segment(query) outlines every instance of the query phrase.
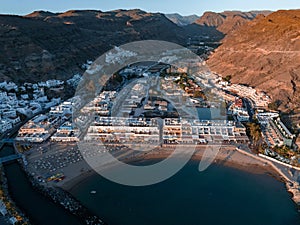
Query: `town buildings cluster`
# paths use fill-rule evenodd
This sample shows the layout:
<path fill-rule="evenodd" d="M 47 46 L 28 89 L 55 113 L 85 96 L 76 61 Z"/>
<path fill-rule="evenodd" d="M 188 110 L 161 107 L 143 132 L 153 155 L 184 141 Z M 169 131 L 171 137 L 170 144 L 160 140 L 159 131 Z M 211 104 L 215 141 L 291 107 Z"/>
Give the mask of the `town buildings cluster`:
<path fill-rule="evenodd" d="M 244 122 L 253 122 L 253 119 L 257 118 L 262 131 L 262 135 L 269 148 L 268 149 L 269 153 L 264 153 L 272 157 L 276 157 L 283 162 L 290 163 L 289 159 L 284 158 L 277 153 L 270 150 L 270 148 L 282 147 L 286 147 L 290 149 L 296 149 L 299 147 L 295 144 L 296 140 L 296 136 L 289 131 L 289 130 L 281 120 L 278 112 L 269 112 L 268 106 L 271 102 L 271 98 L 265 93 L 248 86 L 240 84 L 232 84 L 215 73 L 212 80 L 207 81 L 205 85 L 210 88 L 213 84 L 215 88 L 214 92 L 222 98 L 227 103 L 227 115 L 232 116 L 235 121 Z"/>
<path fill-rule="evenodd" d="M 52 107 L 48 113 L 44 114 L 40 114 L 36 116 L 23 125 L 19 130 L 17 137 L 15 139 L 18 141 L 23 141 L 28 142 L 39 143 L 43 142 L 47 140 L 51 137 L 51 141 L 77 141 L 78 132 L 73 127 L 70 122 L 72 118 L 72 107 L 76 99 L 72 98 L 63 102 L 57 106 Z M 52 136 L 55 132 L 56 134 Z"/>
<path fill-rule="evenodd" d="M 242 99 L 237 97 L 238 98 L 235 98 L 233 102 L 229 102 L 228 105 L 228 114 L 231 115 L 236 116 L 237 120 L 241 122 L 248 122 L 250 118 L 247 107 L 246 108 L 245 104 L 244 104 Z"/>
<path fill-rule="evenodd" d="M 0 134 L 1 134 L 11 129 L 16 125 L 21 122 L 22 117 L 29 118 L 45 110 L 57 105 L 61 102 L 61 98 L 53 98 L 49 99 L 45 92 L 45 88 L 50 89 L 62 89 L 65 83 L 64 81 L 58 80 L 48 80 L 44 82 L 32 83 L 24 83 L 23 85 L 19 86 L 13 82 L 9 82 L 5 81 L 0 84 Z M 74 87 L 76 87 L 81 79 L 81 75 L 77 74 L 70 79 L 65 82 Z"/>
<path fill-rule="evenodd" d="M 130 72 L 137 71 L 142 75 L 146 69 L 148 74 L 143 78 L 137 80 L 126 90 L 122 92 L 123 98 L 118 97 L 122 104 L 118 109 L 119 114 L 112 115 L 110 111 L 104 114 L 98 112 L 102 110 L 102 104 L 99 104 L 99 96 L 92 101 L 92 104 L 82 108 L 82 112 L 94 112 L 95 118 L 89 125 L 84 140 L 87 141 L 101 141 L 105 143 L 145 143 L 149 144 L 153 143 L 170 144 L 174 143 L 193 144 L 211 144 L 227 142 L 247 142 L 248 140 L 245 127 L 239 122 L 223 120 L 211 120 L 188 119 L 192 108 L 196 108 L 196 104 L 203 102 L 205 98 L 200 87 L 194 79 L 190 79 L 185 75 L 179 74 L 165 75 L 159 80 L 157 74 L 162 68 L 156 65 L 157 71 L 152 68 L 152 72 L 143 67 L 141 70 L 130 68 Z M 180 111 L 180 115 L 168 117 L 170 115 L 163 112 L 174 112 L 174 109 Z M 156 119 L 156 115 L 168 115 L 162 119 Z M 194 96 L 194 92 L 199 92 L 199 96 Z M 111 93 L 103 92 L 100 96 L 104 94 L 111 95 Z M 105 105 L 113 105 L 109 102 L 105 102 Z M 125 68 L 127 73 L 129 68 Z"/>
<path fill-rule="evenodd" d="M 253 107 L 258 108 L 266 108 L 271 101 L 271 99 L 267 94 L 262 91 L 259 91 L 255 89 L 255 88 L 240 84 L 231 84 L 230 82 L 222 80 L 222 78 L 218 78 L 215 80 L 215 84 L 220 90 L 224 99 L 229 97 L 229 95 L 234 96 L 232 97 L 237 96 L 250 99 L 253 104 Z"/>
<path fill-rule="evenodd" d="M 72 111 L 74 104 L 82 103 L 75 97 L 56 106 L 52 106 L 49 113 L 37 116 L 24 125 L 20 130 L 16 140 L 40 143 L 49 139 L 53 142 L 77 142 L 81 140 L 89 142 L 93 141 L 111 144 L 173 144 L 177 143 L 186 144 L 195 144 L 248 143 L 248 139 L 243 122 L 251 121 L 253 116 L 257 117 L 261 127 L 264 138 L 269 147 L 282 146 L 293 147 L 295 138 L 282 122 L 278 114 L 273 114 L 268 112 L 255 114 L 254 109 L 266 109 L 271 100 L 265 93 L 259 92 L 252 88 L 243 85 L 233 84 L 223 80 L 214 74 L 207 80 L 208 74 L 204 72 L 200 76 L 194 77 L 168 67 L 164 64 L 156 63 L 152 64 L 131 65 L 118 72 L 124 76 L 131 76 L 131 82 L 125 82 L 125 86 L 118 90 L 104 90 L 98 95 L 83 106 L 79 106 L 80 111 L 76 118 L 72 118 Z M 222 101 L 226 103 L 225 117 L 206 119 L 199 118 L 199 108 L 205 108 L 218 109 Z M 60 82 L 49 81 L 37 83 L 38 90 L 44 87 L 63 84 Z M 226 114 L 233 116 L 232 120 L 226 119 Z M 73 77 L 74 80 L 79 81 L 81 77 Z M 36 95 L 35 99 L 42 98 Z M 10 88 L 14 87 L 10 83 Z"/>

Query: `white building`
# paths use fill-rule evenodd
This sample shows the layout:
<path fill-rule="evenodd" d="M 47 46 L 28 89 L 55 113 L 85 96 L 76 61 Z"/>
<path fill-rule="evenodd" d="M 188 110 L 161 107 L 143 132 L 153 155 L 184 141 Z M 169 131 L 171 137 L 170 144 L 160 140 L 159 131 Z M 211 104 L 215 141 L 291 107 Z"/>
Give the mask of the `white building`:
<path fill-rule="evenodd" d="M 217 121 L 213 120 L 206 120 L 198 121 L 200 120 L 175 119 L 167 118 L 164 120 L 163 131 L 163 139 L 165 143 L 181 142 L 182 143 L 212 143 L 210 144 L 219 143 L 225 141 L 240 141 L 244 142 L 248 140 L 246 133 L 246 129 L 240 123 L 238 127 L 234 122 L 230 121 L 222 120 Z"/>
<path fill-rule="evenodd" d="M 84 139 L 84 140 L 88 141 L 95 140 L 100 140 L 104 142 L 130 143 L 155 143 L 159 141 L 159 128 L 156 120 L 154 119 L 147 120 L 145 119 L 128 118 L 116 117 L 98 117 L 94 123 L 88 128 L 88 132 Z"/>
<path fill-rule="evenodd" d="M 79 137 L 79 133 L 78 129 L 75 129 L 73 125 L 68 121 L 67 121 L 58 128 L 56 133 L 51 137 L 51 141 L 56 142 L 75 142 L 79 141 L 78 135 Z"/>

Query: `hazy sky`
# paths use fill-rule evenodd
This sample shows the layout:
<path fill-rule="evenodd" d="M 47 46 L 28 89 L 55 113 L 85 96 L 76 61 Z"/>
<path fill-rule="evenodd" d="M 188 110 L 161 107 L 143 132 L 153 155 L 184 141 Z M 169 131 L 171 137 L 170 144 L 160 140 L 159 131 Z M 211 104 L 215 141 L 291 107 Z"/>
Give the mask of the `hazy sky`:
<path fill-rule="evenodd" d="M 293 9 L 300 8 L 300 0 L 0 0 L 0 14 L 15 14 L 24 15 L 36 10 L 44 10 L 58 12 L 66 11 L 70 9 L 96 9 L 106 11 L 120 8 L 125 9 L 139 8 L 146 11 L 155 12 L 171 13 L 176 12 L 184 15 L 195 14 L 200 15 L 205 11 L 216 11 L 218 12 L 226 10 L 241 10 L 243 11 L 269 9 L 269 10 L 286 9 Z"/>

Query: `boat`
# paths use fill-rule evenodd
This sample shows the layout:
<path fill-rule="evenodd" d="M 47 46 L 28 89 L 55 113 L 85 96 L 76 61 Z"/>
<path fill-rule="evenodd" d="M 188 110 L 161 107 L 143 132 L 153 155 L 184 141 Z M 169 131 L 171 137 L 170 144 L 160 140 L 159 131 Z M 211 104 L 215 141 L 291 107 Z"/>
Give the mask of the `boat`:
<path fill-rule="evenodd" d="M 89 193 L 94 194 L 98 193 L 94 190 L 93 190 Z"/>
<path fill-rule="evenodd" d="M 47 178 L 48 183 L 49 182 L 52 181 L 57 182 L 61 181 L 65 178 L 64 174 L 60 173 L 58 173 L 56 174 L 51 176 Z"/>

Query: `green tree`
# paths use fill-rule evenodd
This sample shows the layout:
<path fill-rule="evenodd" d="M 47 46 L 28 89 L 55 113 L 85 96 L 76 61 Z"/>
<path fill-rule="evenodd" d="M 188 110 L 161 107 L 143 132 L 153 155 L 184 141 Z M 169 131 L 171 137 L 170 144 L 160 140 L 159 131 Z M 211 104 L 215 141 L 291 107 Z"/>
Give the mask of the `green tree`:
<path fill-rule="evenodd" d="M 271 110 L 278 110 L 279 105 L 280 107 L 280 102 L 281 101 L 278 100 L 274 101 L 268 104 L 268 108 Z"/>
<path fill-rule="evenodd" d="M 193 97 L 196 98 L 203 98 L 204 100 L 205 96 L 204 93 L 200 91 L 196 91 L 193 93 Z"/>
<path fill-rule="evenodd" d="M 256 123 L 250 122 L 246 124 L 247 130 L 247 132 L 250 137 L 254 143 L 255 144 L 257 144 L 261 139 L 261 131 L 260 127 L 258 123 Z"/>
<path fill-rule="evenodd" d="M 230 81 L 232 78 L 232 76 L 231 75 L 227 75 L 227 76 L 222 78 L 224 82 L 225 81 L 230 82 Z"/>

